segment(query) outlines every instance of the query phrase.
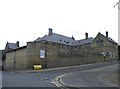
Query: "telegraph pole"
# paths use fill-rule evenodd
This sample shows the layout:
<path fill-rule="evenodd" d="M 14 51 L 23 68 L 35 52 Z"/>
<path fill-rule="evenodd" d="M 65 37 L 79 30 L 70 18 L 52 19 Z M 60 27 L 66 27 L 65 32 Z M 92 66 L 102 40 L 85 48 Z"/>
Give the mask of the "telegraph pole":
<path fill-rule="evenodd" d="M 119 1 L 119 2 L 118 2 L 112 7 L 116 7 L 118 4 L 118 8 L 120 11 L 120 7 L 119 4 L 120 6 L 120 0 Z"/>
<path fill-rule="evenodd" d="M 120 30 L 120 24 L 119 26 L 120 20 L 120 15 L 119 17 L 120 13 L 120 0 L 119 1 L 114 7 L 117 5 L 118 5 L 118 56 L 120 61 L 120 40 L 119 36 Z"/>
<path fill-rule="evenodd" d="M 120 0 L 112 7 L 114 7 L 118 6 L 118 44 L 120 47 L 120 39 L 119 35 L 120 31 L 120 24 L 119 26 L 120 20 Z"/>

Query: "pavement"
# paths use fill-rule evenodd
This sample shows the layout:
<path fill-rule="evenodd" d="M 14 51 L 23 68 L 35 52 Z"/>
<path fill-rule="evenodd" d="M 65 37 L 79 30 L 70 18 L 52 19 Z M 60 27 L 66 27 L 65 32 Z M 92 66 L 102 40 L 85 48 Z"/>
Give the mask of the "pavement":
<path fill-rule="evenodd" d="M 76 65 L 72 66 L 60 67 L 55 68 L 51 68 L 38 70 L 30 69 L 32 70 L 27 69 L 29 70 L 6 70 L 8 71 L 17 72 L 22 73 L 20 72 L 29 73 L 35 73 L 40 72 L 49 71 L 62 70 L 66 69 L 77 68 L 87 66 L 91 66 L 96 64 L 97 65 L 98 64 L 98 67 L 105 66 L 109 64 L 111 65 L 111 63 L 117 63 L 115 62 L 119 63 L 116 61 L 111 61 L 113 62 L 110 62 L 98 63 L 93 64 L 95 63 L 91 64 L 79 65 L 74 66 Z M 97 67 L 96 65 L 95 67 Z M 101 66 L 101 64 L 102 64 L 102 65 Z"/>
<path fill-rule="evenodd" d="M 118 65 L 116 64 L 117 65 L 112 65 L 104 67 L 96 68 L 91 70 L 87 70 L 73 73 L 69 73 L 64 75 L 61 77 L 60 78 L 60 82 L 63 86 L 72 87 L 118 87 L 118 83 L 117 82 L 115 83 L 109 80 L 110 79 L 106 79 L 109 75 L 110 77 L 112 73 L 113 76 L 113 72 L 115 75 L 119 74 L 117 73 L 118 69 Z M 102 70 L 102 74 L 101 72 Z M 117 76 L 116 78 L 118 78 Z"/>

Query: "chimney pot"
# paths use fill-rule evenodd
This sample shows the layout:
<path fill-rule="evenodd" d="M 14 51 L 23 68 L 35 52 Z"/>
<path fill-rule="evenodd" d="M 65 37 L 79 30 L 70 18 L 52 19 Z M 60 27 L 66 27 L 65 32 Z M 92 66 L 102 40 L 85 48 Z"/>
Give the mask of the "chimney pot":
<path fill-rule="evenodd" d="M 86 31 L 85 35 L 85 39 L 88 39 L 88 33 Z"/>
<path fill-rule="evenodd" d="M 75 39 L 72 34 L 72 39 L 75 40 Z"/>
<path fill-rule="evenodd" d="M 16 43 L 19 48 L 19 41 L 16 42 Z"/>
<path fill-rule="evenodd" d="M 106 31 L 106 38 L 108 38 L 108 31 Z"/>
<path fill-rule="evenodd" d="M 53 29 L 49 28 L 49 32 L 48 35 L 52 35 L 52 30 Z"/>

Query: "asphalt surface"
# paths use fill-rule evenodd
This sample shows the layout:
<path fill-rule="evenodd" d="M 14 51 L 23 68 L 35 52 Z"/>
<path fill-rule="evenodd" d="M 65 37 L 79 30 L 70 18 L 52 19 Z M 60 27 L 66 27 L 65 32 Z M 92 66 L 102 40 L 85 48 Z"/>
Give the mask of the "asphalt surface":
<path fill-rule="evenodd" d="M 93 64 L 74 66 L 72 67 L 58 68 L 49 69 L 40 71 L 30 71 L 32 70 L 26 71 L 6 71 L 2 72 L 2 87 L 57 87 L 54 81 L 56 77 L 62 75 L 70 73 L 74 73 L 76 74 L 77 72 L 90 70 L 95 68 L 104 67 L 102 66 L 107 66 L 119 63 L 116 61 L 109 61 L 111 62 L 103 63 L 99 63 Z M 90 73 L 92 74 L 89 73 L 89 77 L 91 75 L 92 77 L 90 78 L 95 78 L 96 75 L 100 73 L 93 72 L 95 73 L 94 74 Z M 88 73 L 81 73 L 79 77 L 80 78 L 80 76 L 84 76 L 85 78 L 85 75 L 88 76 Z M 86 78 L 87 81 L 92 83 L 93 82 L 94 82 L 93 86 L 97 86 L 97 83 L 96 85 L 95 81 L 90 82 L 92 81 L 90 81 Z M 71 82 L 71 80 L 67 80 L 65 81 Z M 74 78 L 74 76 L 73 76 L 69 78 Z M 99 72 L 101 73 L 103 72 Z M 82 80 L 78 80 L 80 81 Z"/>
<path fill-rule="evenodd" d="M 108 75 L 112 73 L 113 71 L 117 71 L 118 70 L 118 66 L 117 64 L 115 65 L 108 66 L 106 67 L 102 67 L 94 69 L 83 71 L 78 72 L 74 73 L 71 73 L 67 74 L 61 78 L 61 82 L 65 85 L 71 87 L 69 86 L 74 87 L 102 87 L 100 86 L 105 87 L 118 87 L 118 84 L 111 83 L 108 81 L 104 80 L 104 78 L 103 78 L 105 74 Z M 117 72 L 116 76 L 118 74 Z"/>

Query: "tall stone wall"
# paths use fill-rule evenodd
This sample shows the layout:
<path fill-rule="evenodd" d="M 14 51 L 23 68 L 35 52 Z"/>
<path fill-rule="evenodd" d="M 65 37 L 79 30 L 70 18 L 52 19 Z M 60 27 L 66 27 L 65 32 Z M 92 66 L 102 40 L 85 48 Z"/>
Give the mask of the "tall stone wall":
<path fill-rule="evenodd" d="M 92 63 L 96 63 L 103 62 L 105 61 L 103 56 L 99 55 L 91 54 L 86 54 L 82 55 L 59 55 L 51 59 L 47 59 L 47 63 L 48 67 L 60 67 L 67 66 L 80 65 Z M 106 60 L 109 58 L 105 58 Z"/>
<path fill-rule="evenodd" d="M 8 70 L 9 69 L 14 69 L 14 62 L 15 56 L 15 52 L 13 51 L 14 52 L 10 52 L 6 54 L 6 58 L 4 68 Z"/>
<path fill-rule="evenodd" d="M 27 60 L 26 53 L 26 48 L 21 49 L 17 50 L 16 49 L 16 53 L 15 64 L 15 69 L 26 69 L 26 64 Z"/>
<path fill-rule="evenodd" d="M 36 64 L 40 64 L 44 68 L 60 67 L 67 66 L 80 65 L 84 64 L 93 63 L 103 62 L 106 61 L 113 60 L 113 57 L 110 57 L 97 54 L 98 53 L 88 51 L 88 53 L 85 49 L 85 51 L 80 50 L 74 50 L 74 47 L 69 47 L 69 46 L 56 43 L 52 42 L 40 41 L 42 42 L 29 42 L 27 43 L 27 47 L 25 48 L 18 49 L 7 53 L 6 58 L 6 68 L 9 69 L 33 69 L 33 66 Z M 43 58 L 40 57 L 40 50 L 44 50 L 45 52 L 45 57 Z M 111 51 L 113 50 L 112 48 Z M 110 48 L 109 49 L 110 51 Z"/>
<path fill-rule="evenodd" d="M 104 57 L 101 55 L 97 55 L 93 53 L 87 53 L 87 52 L 83 54 L 75 54 L 73 51 L 72 55 L 70 51 L 67 51 L 67 53 L 64 53 L 64 52 L 66 49 L 65 50 L 61 48 L 60 44 L 47 43 L 47 45 L 45 42 L 41 42 L 39 43 L 28 43 L 27 52 L 27 67 L 29 68 L 33 68 L 34 63 L 35 64 L 39 64 L 43 66 L 44 67 L 46 66 L 47 68 L 56 67 L 68 66 L 75 65 L 80 65 L 90 63 L 104 62 L 106 60 L 111 60 L 111 59 L 107 57 L 106 56 L 104 61 Z M 45 58 L 43 59 L 40 58 L 40 50 L 45 50 L 46 54 L 45 53 Z M 60 53 L 61 49 L 63 53 Z"/>
<path fill-rule="evenodd" d="M 27 68 L 31 68 L 29 69 L 33 68 L 34 64 L 39 64 L 43 66 L 43 68 L 47 67 L 48 63 L 47 60 L 51 60 L 52 62 L 52 60 L 57 61 L 53 59 L 56 59 L 57 51 L 58 53 L 58 46 L 53 45 L 49 43 L 49 44 L 44 42 L 40 42 L 36 43 L 30 42 L 32 43 L 28 43 L 27 48 L 27 60 L 28 58 L 27 63 Z M 45 50 L 45 58 L 40 58 L 40 50 Z"/>
<path fill-rule="evenodd" d="M 27 61 L 26 56 L 26 48 L 22 48 L 24 49 L 21 49 L 13 51 L 7 53 L 5 63 L 5 68 L 6 70 L 15 69 L 26 69 L 26 59 Z"/>

